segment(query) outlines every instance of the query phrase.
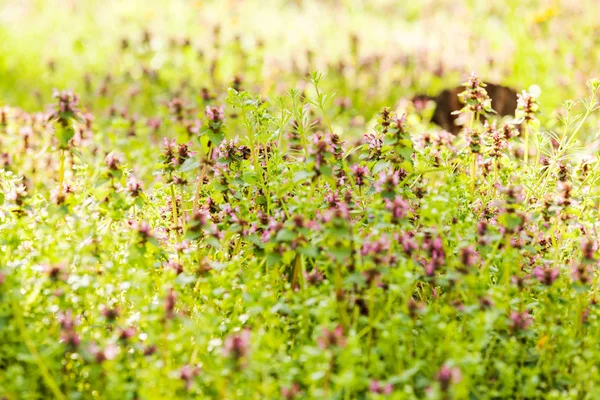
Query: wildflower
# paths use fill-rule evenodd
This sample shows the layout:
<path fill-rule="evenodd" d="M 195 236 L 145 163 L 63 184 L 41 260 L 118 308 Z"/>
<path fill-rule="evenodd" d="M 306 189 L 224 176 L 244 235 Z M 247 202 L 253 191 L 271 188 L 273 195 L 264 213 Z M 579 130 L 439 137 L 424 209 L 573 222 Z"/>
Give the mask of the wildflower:
<path fill-rule="evenodd" d="M 395 256 L 389 252 L 390 247 L 390 243 L 388 238 L 386 235 L 382 235 L 374 239 L 371 237 L 366 238 L 364 241 L 360 251 L 361 255 L 370 257 L 376 265 L 392 265 L 395 261 Z"/>
<path fill-rule="evenodd" d="M 155 133 L 159 130 L 162 122 L 160 118 L 149 118 L 147 121 L 147 126 Z"/>
<path fill-rule="evenodd" d="M 121 162 L 120 157 L 113 152 L 111 152 L 106 156 L 104 161 L 105 161 L 106 166 L 108 167 L 110 171 L 118 171 L 120 168 L 120 164 Z"/>
<path fill-rule="evenodd" d="M 134 229 L 137 231 L 138 235 L 140 238 L 140 244 L 144 244 L 149 240 L 154 238 L 154 236 L 151 228 L 147 222 L 145 221 L 138 222 L 140 223 L 135 222 L 132 224 Z"/>
<path fill-rule="evenodd" d="M 76 333 L 75 328 L 76 322 L 72 315 L 72 311 L 70 309 L 63 313 L 59 313 L 57 316 L 59 323 L 61 327 L 61 340 L 72 348 L 77 348 L 81 342 L 80 336 Z"/>
<path fill-rule="evenodd" d="M 422 302 L 418 302 L 412 298 L 408 301 L 407 306 L 409 315 L 412 319 L 416 318 L 417 314 L 422 310 L 426 307 L 425 306 Z"/>
<path fill-rule="evenodd" d="M 387 197 L 392 198 L 396 188 L 399 184 L 400 180 L 400 175 L 399 171 L 389 171 L 387 172 L 383 171 L 380 173 L 379 180 L 375 184 L 376 190 L 381 193 Z"/>
<path fill-rule="evenodd" d="M 523 331 L 530 326 L 532 322 L 532 318 L 528 311 L 519 312 L 513 311 L 510 315 L 510 319 L 512 323 L 512 329 L 515 331 Z"/>
<path fill-rule="evenodd" d="M 201 368 L 197 366 L 193 367 L 187 364 L 180 369 L 179 374 L 180 379 L 184 381 L 186 390 L 190 390 L 192 384 L 195 377 L 199 375 L 201 371 Z"/>
<path fill-rule="evenodd" d="M 144 356 L 150 356 L 156 353 L 157 349 L 157 346 L 155 345 L 149 345 L 144 348 L 144 353 L 143 351 Z"/>
<path fill-rule="evenodd" d="M 415 251 L 418 249 L 418 246 L 414 239 L 414 233 L 410 232 L 407 233 L 402 235 L 401 235 L 398 240 L 399 242 L 402 246 L 404 252 L 409 256 Z"/>
<path fill-rule="evenodd" d="M 507 141 L 519 135 L 519 131 L 514 125 L 510 124 L 502 124 L 502 125 L 499 131 L 500 133 L 503 137 L 505 141 Z"/>
<path fill-rule="evenodd" d="M 214 132 L 216 132 L 220 130 L 224 123 L 225 119 L 224 106 L 215 107 L 207 106 L 205 112 L 205 114 L 208 120 L 208 125 L 210 129 Z"/>
<path fill-rule="evenodd" d="M 52 265 L 48 265 L 43 268 L 50 278 L 51 280 L 56 281 L 60 280 L 64 281 L 66 280 L 68 276 L 68 272 L 63 264 L 54 264 Z"/>
<path fill-rule="evenodd" d="M 572 278 L 581 284 L 585 285 L 590 283 L 594 275 L 594 270 L 590 264 L 585 262 L 576 264 L 572 268 Z"/>
<path fill-rule="evenodd" d="M 61 126 L 66 127 L 70 125 L 72 119 L 76 119 L 79 118 L 80 109 L 79 106 L 79 97 L 70 90 L 64 91 L 59 91 L 55 89 L 52 96 L 59 102 L 55 107 L 54 111 L 48 116 L 48 120 L 56 119 Z"/>
<path fill-rule="evenodd" d="M 129 192 L 132 197 L 138 197 L 143 191 L 143 184 L 132 175 L 131 174 L 127 180 L 127 191 Z"/>
<path fill-rule="evenodd" d="M 308 283 L 312 285 L 315 285 L 323 281 L 324 277 L 322 273 L 315 267 L 310 273 L 306 272 L 305 273 L 305 278 Z"/>
<path fill-rule="evenodd" d="M 369 387 L 369 391 L 376 394 L 380 394 L 389 395 L 391 394 L 393 390 L 393 386 L 391 383 L 383 384 L 379 381 L 372 379 L 370 382 Z"/>
<path fill-rule="evenodd" d="M 392 215 L 392 222 L 397 223 L 400 219 L 404 218 L 409 211 L 410 211 L 410 207 L 407 201 L 397 194 L 393 201 L 388 198 L 385 199 L 386 207 L 387 210 L 391 211 Z"/>
<path fill-rule="evenodd" d="M 462 264 L 466 267 L 473 267 L 477 261 L 479 257 L 479 254 L 477 253 L 472 245 L 465 247 L 460 250 L 460 255 Z"/>
<path fill-rule="evenodd" d="M 100 364 L 108 360 L 113 360 L 117 355 L 118 351 L 118 347 L 113 343 L 108 343 L 104 349 L 100 349 L 93 341 L 89 346 L 89 350 L 94 356 L 95 361 Z"/>
<path fill-rule="evenodd" d="M 489 297 L 484 296 L 479 299 L 480 308 L 484 310 L 486 309 L 490 309 L 493 307 L 494 303 Z"/>
<path fill-rule="evenodd" d="M 472 154 L 479 154 L 481 151 L 481 138 L 479 133 L 477 129 L 466 128 L 464 131 L 465 133 L 465 137 L 466 137 Z"/>
<path fill-rule="evenodd" d="M 282 387 L 281 390 L 281 395 L 284 399 L 288 400 L 292 400 L 296 398 L 296 397 L 300 395 L 300 389 L 298 384 L 297 383 L 293 383 L 293 384 L 287 387 Z"/>
<path fill-rule="evenodd" d="M 379 159 L 383 145 L 383 139 L 373 134 L 365 134 L 364 139 L 368 146 L 370 153 L 369 159 L 374 160 Z"/>
<path fill-rule="evenodd" d="M 107 320 L 111 322 L 117 319 L 120 313 L 119 309 L 118 307 L 112 308 L 106 307 L 106 306 L 102 309 L 101 313 Z"/>
<path fill-rule="evenodd" d="M 5 107 L 0 108 L 0 127 L 6 127 L 7 125 L 7 119 L 8 112 L 9 110 L 7 106 L 3 106 Z"/>
<path fill-rule="evenodd" d="M 134 327 L 130 326 L 130 327 L 123 329 L 120 330 L 119 339 L 123 341 L 126 341 L 130 339 L 135 336 L 136 330 Z"/>
<path fill-rule="evenodd" d="M 55 89 L 53 96 L 58 100 L 58 103 L 55 107 L 54 111 L 49 114 L 47 118 L 48 121 L 55 121 L 56 130 L 55 133 L 60 149 L 68 149 L 70 140 L 75 136 L 75 131 L 72 122 L 81 120 L 79 105 L 79 97 L 71 91 L 66 91 L 60 92 Z"/>
<path fill-rule="evenodd" d="M 529 93 L 523 89 L 522 93 L 517 95 L 517 108 L 515 112 L 515 117 L 520 120 L 522 120 L 528 124 L 536 119 L 535 115 L 539 113 L 539 107 L 536 98 Z"/>
<path fill-rule="evenodd" d="M 384 135 L 388 132 L 388 129 L 391 123 L 391 115 L 392 115 L 389 109 L 390 108 L 384 107 L 381 112 L 379 120 L 379 125 L 381 126 L 381 130 Z"/>
<path fill-rule="evenodd" d="M 441 267 L 445 264 L 445 252 L 443 248 L 442 238 L 438 236 L 433 239 L 427 235 L 423 243 L 423 249 L 429 253 L 430 257 L 430 261 L 425 265 L 425 269 L 426 275 L 430 277 L 433 276 L 436 270 Z"/>
<path fill-rule="evenodd" d="M 325 349 L 337 347 L 344 347 L 346 343 L 346 339 L 344 336 L 342 325 L 338 325 L 335 329 L 331 330 L 324 328 L 321 336 L 317 340 L 318 345 L 321 349 Z"/>
<path fill-rule="evenodd" d="M 440 388 L 443 392 L 447 392 L 449 389 L 451 384 L 460 382 L 461 378 L 461 371 L 456 367 L 449 367 L 448 365 L 444 364 L 439 370 L 436 376 L 436 380 L 440 383 Z"/>
<path fill-rule="evenodd" d="M 168 106 L 171 113 L 174 117 L 174 119 L 180 122 L 184 119 L 185 105 L 183 101 L 179 98 L 176 97 L 169 101 Z"/>
<path fill-rule="evenodd" d="M 508 144 L 506 136 L 507 134 L 495 128 L 495 121 L 490 129 L 489 127 L 489 136 L 488 136 L 491 140 L 491 144 L 489 153 L 492 158 L 498 158 L 502 156 L 503 152 L 508 146 Z M 488 123 L 486 120 L 486 127 Z"/>
<path fill-rule="evenodd" d="M 243 90 L 242 88 L 243 78 L 239 75 L 235 75 L 234 78 L 232 85 L 232 88 L 238 92 L 242 91 Z"/>
<path fill-rule="evenodd" d="M 492 107 L 491 100 L 485 88 L 487 85 L 478 79 L 474 72 L 473 72 L 466 82 L 462 84 L 466 89 L 458 95 L 460 102 L 465 105 L 460 111 L 461 113 L 468 112 L 481 115 L 492 112 Z"/>
<path fill-rule="evenodd" d="M 537 266 L 539 267 L 534 268 L 533 273 L 540 283 L 545 284 L 543 285 L 551 286 L 554 282 L 560 275 L 560 268 L 544 268 Z"/>
<path fill-rule="evenodd" d="M 175 309 L 176 300 L 176 296 L 175 292 L 173 288 L 170 288 L 168 292 L 167 296 L 165 299 L 165 303 L 164 307 L 165 307 L 166 318 L 169 320 L 173 319 L 175 315 L 174 309 Z"/>
<path fill-rule="evenodd" d="M 236 360 L 238 360 L 244 357 L 249 353 L 250 347 L 250 330 L 246 328 L 241 331 L 241 332 L 233 334 L 227 337 L 224 342 L 223 353 L 226 357 L 231 357 Z"/>
<path fill-rule="evenodd" d="M 596 253 L 598 247 L 596 242 L 587 237 L 583 237 L 581 240 L 581 248 L 583 257 L 585 261 L 594 261 L 595 259 L 595 251 Z"/>

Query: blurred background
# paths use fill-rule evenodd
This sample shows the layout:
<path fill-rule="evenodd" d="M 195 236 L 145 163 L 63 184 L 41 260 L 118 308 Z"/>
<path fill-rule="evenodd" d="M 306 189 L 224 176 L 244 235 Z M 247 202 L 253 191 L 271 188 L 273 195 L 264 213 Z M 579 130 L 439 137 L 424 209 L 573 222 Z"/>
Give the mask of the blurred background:
<path fill-rule="evenodd" d="M 368 0 L 151 0 L 108 1 L 104 0 L 2 0 L 0 8 L 0 103 L 37 110 L 50 101 L 53 88 L 71 88 L 78 92 L 102 90 L 102 82 L 91 88 L 90 82 L 109 80 L 122 73 L 132 74 L 134 81 L 150 71 L 158 71 L 170 82 L 177 81 L 179 72 L 186 77 L 186 85 L 219 91 L 219 81 L 225 86 L 243 75 L 245 89 L 265 94 L 282 90 L 301 81 L 309 70 L 318 69 L 325 73 L 330 88 L 351 97 L 356 107 L 377 107 L 420 92 L 429 94 L 457 84 L 471 71 L 476 71 L 482 79 L 509 85 L 519 90 L 536 83 L 542 88 L 541 109 L 552 110 L 568 98 L 584 94 L 586 80 L 598 74 L 600 55 L 600 2 L 593 0 L 522 1 L 429 0 L 415 1 Z M 111 102 L 127 104 L 132 88 L 112 93 Z M 144 51 L 123 56 L 123 49 L 145 41 Z M 184 46 L 187 52 L 169 53 L 174 46 Z M 361 99 L 352 98 L 352 93 L 360 93 Z"/>

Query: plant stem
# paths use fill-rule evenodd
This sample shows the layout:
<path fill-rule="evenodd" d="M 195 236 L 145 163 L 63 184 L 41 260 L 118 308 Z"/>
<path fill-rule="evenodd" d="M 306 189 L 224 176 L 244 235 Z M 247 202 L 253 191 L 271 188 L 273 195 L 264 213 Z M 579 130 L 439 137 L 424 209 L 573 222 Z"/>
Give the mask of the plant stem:
<path fill-rule="evenodd" d="M 16 301 L 17 290 L 13 291 L 12 304 L 12 310 L 23 341 L 33 357 L 45 383 L 52 392 L 56 399 L 66 400 L 67 398 L 61 391 L 57 383 L 49 372 L 39 354 L 31 338 L 25 325 L 21 311 L 22 304 Z"/>
<path fill-rule="evenodd" d="M 477 164 L 477 154 L 473 152 L 472 156 L 471 167 L 471 194 L 474 195 L 475 191 L 476 171 L 477 167 L 476 162 Z"/>
<path fill-rule="evenodd" d="M 59 182 L 59 197 L 62 197 L 63 193 L 63 187 L 65 168 L 65 152 L 64 150 L 60 150 L 60 155 L 59 174 L 59 178 L 58 176 Z"/>
<path fill-rule="evenodd" d="M 496 195 L 496 188 L 495 184 L 498 179 L 498 171 L 497 158 L 494 157 L 493 160 L 493 172 L 494 172 L 492 185 L 493 187 L 493 192 L 494 198 Z"/>
<path fill-rule="evenodd" d="M 176 238 L 178 235 L 178 217 L 177 202 L 175 190 L 175 185 L 173 182 L 170 186 L 171 191 L 172 207 L 173 224 L 173 228 L 175 232 Z"/>
<path fill-rule="evenodd" d="M 259 163 L 258 150 L 256 144 L 255 136 L 254 132 L 248 123 L 245 107 L 242 107 L 243 124 L 246 127 L 251 151 L 251 156 L 253 160 L 254 171 L 258 176 L 259 180 L 261 184 L 266 201 L 266 209 L 268 215 L 270 212 L 270 191 L 265 180 L 262 169 Z M 268 163 L 267 153 L 265 148 L 265 163 Z"/>
<path fill-rule="evenodd" d="M 524 161 L 526 165 L 528 163 L 529 151 L 529 126 L 526 122 L 524 128 Z"/>
<path fill-rule="evenodd" d="M 182 220 L 182 231 L 185 236 L 186 209 L 186 206 L 184 197 L 185 193 L 184 189 L 184 185 L 182 182 L 180 185 L 182 200 L 181 210 Z"/>
<path fill-rule="evenodd" d="M 197 186 L 193 204 L 193 211 L 195 212 L 198 210 L 199 206 L 199 200 L 201 189 L 206 171 L 206 164 L 204 164 L 200 173 L 198 184 Z"/>

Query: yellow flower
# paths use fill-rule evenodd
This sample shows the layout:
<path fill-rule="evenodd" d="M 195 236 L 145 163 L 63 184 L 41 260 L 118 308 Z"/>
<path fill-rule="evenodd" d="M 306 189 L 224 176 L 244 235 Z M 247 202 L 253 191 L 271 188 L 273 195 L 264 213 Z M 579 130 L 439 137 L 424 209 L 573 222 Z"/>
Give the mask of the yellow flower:
<path fill-rule="evenodd" d="M 533 15 L 533 23 L 536 24 L 541 24 L 549 20 L 555 16 L 559 14 L 559 8 L 555 1 L 555 3 L 550 6 L 549 6 L 538 11 Z"/>
<path fill-rule="evenodd" d="M 547 335 L 543 335 L 539 340 L 537 344 L 538 349 L 542 349 L 548 341 L 549 337 Z"/>

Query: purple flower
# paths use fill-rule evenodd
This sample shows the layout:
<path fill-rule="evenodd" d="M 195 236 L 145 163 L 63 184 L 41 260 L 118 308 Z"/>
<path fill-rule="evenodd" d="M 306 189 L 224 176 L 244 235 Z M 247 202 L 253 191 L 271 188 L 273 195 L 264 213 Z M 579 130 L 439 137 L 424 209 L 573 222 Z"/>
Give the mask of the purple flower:
<path fill-rule="evenodd" d="M 174 311 L 175 306 L 176 302 L 176 294 L 173 288 L 170 288 L 166 298 L 165 299 L 165 308 L 166 318 L 170 320 L 171 319 L 173 319 L 175 314 Z"/>
<path fill-rule="evenodd" d="M 410 211 L 410 207 L 407 201 L 397 194 L 393 201 L 388 198 L 385 199 L 386 207 L 387 210 L 391 211 L 392 215 L 392 221 L 396 222 L 403 218 Z"/>
<path fill-rule="evenodd" d="M 363 186 L 365 183 L 365 179 L 368 175 L 368 168 L 357 164 L 351 167 L 351 170 L 354 175 L 356 183 L 359 186 Z"/>
<path fill-rule="evenodd" d="M 596 251 L 598 247 L 596 242 L 591 239 L 587 237 L 583 237 L 581 240 L 581 248 L 584 260 L 592 261 L 596 258 L 594 256 Z"/>
<path fill-rule="evenodd" d="M 412 253 L 418 249 L 418 246 L 414 238 L 414 233 L 410 232 L 406 232 L 408 233 L 402 235 L 398 238 L 398 242 L 402 245 L 403 250 L 408 256 L 412 255 Z"/>
<path fill-rule="evenodd" d="M 136 331 L 135 327 L 131 326 L 120 330 L 119 340 L 120 338 L 122 341 L 126 341 L 130 339 L 135 336 L 136 332 Z"/>
<path fill-rule="evenodd" d="M 512 323 L 513 330 L 518 331 L 522 331 L 528 328 L 531 324 L 533 320 L 531 316 L 528 311 L 519 312 L 513 311 L 510 315 L 510 319 Z"/>
<path fill-rule="evenodd" d="M 308 283 L 312 285 L 315 285 L 323 281 L 324 277 L 322 273 L 315 267 L 310 273 L 306 272 L 305 273 L 305 278 Z"/>
<path fill-rule="evenodd" d="M 112 308 L 104 306 L 101 312 L 101 314 L 109 321 L 113 321 L 119 317 L 120 313 L 119 308 L 117 307 Z"/>
<path fill-rule="evenodd" d="M 61 327 L 61 340 L 66 344 L 73 348 L 77 348 L 81 342 L 79 335 L 75 331 L 76 320 L 72 317 L 72 312 L 69 308 L 65 313 L 61 313 L 57 314 L 57 318 Z"/>
<path fill-rule="evenodd" d="M 105 161 L 104 159 L 106 165 L 111 171 L 115 171 L 119 170 L 121 162 L 121 161 L 120 157 L 113 152 L 111 152 L 106 156 Z"/>
<path fill-rule="evenodd" d="M 444 364 L 440 369 L 436 375 L 436 380 L 440 383 L 440 387 L 443 392 L 447 392 L 449 389 L 451 384 L 460 382 L 461 378 L 461 371 L 456 367 L 449 367 L 448 365 Z"/>
<path fill-rule="evenodd" d="M 389 394 L 391 394 L 393 390 L 393 386 L 391 383 L 383 384 L 379 381 L 373 379 L 373 380 L 370 381 L 369 388 L 370 392 L 377 394 L 391 395 Z"/>
<path fill-rule="evenodd" d="M 427 276 L 433 276 L 436 270 L 443 266 L 445 263 L 445 252 L 443 248 L 442 238 L 438 236 L 433 239 L 429 236 L 424 239 L 423 245 L 423 249 L 429 253 L 430 257 L 430 261 L 425 264 L 425 271 Z"/>
<path fill-rule="evenodd" d="M 250 347 L 250 330 L 247 328 L 241 331 L 241 332 L 233 334 L 227 337 L 224 342 L 223 353 L 226 357 L 231 357 L 238 360 L 244 357 L 249 353 Z"/>
<path fill-rule="evenodd" d="M 540 283 L 545 284 L 543 285 L 551 286 L 554 282 L 560 275 L 560 268 L 543 268 L 538 266 L 533 269 L 533 273 Z"/>
<path fill-rule="evenodd" d="M 391 171 L 387 173 L 384 171 L 382 171 L 379 176 L 379 178 L 375 185 L 377 192 L 393 192 L 398 185 L 400 180 L 400 176 L 398 171 Z"/>
<path fill-rule="evenodd" d="M 180 379 L 184 381 L 185 383 L 186 390 L 190 390 L 192 384 L 195 377 L 201 372 L 201 368 L 197 366 L 192 367 L 188 363 L 181 368 L 179 373 Z"/>
<path fill-rule="evenodd" d="M 142 183 L 138 180 L 132 175 L 130 175 L 127 181 L 127 190 L 131 195 L 133 197 L 137 197 L 142 193 L 143 189 Z"/>
<path fill-rule="evenodd" d="M 572 270 L 572 274 L 573 280 L 577 281 L 582 284 L 589 284 L 591 281 L 594 274 L 594 270 L 592 266 L 585 263 L 579 263 L 573 266 Z"/>
<path fill-rule="evenodd" d="M 479 257 L 479 255 L 475 250 L 473 246 L 471 246 L 473 245 L 462 248 L 460 252 L 461 260 L 462 264 L 467 267 L 473 267 L 477 261 Z"/>
<path fill-rule="evenodd" d="M 112 360 L 117 357 L 118 352 L 118 348 L 115 344 L 111 343 L 107 344 L 107 345 L 104 349 L 100 349 L 96 344 L 97 343 L 92 342 L 89 347 L 89 351 L 93 354 L 95 359 L 97 363 L 101 363 L 107 360 Z"/>
<path fill-rule="evenodd" d="M 208 120 L 208 125 L 210 129 L 214 132 L 218 132 L 222 127 L 224 123 L 225 119 L 224 106 L 215 107 L 207 106 L 205 110 L 205 114 Z"/>
<path fill-rule="evenodd" d="M 292 400 L 296 398 L 300 393 L 299 385 L 297 383 L 293 383 L 291 386 L 287 387 L 282 387 L 281 390 L 281 394 L 284 399 L 288 400 Z"/>
<path fill-rule="evenodd" d="M 324 328 L 321 336 L 316 340 L 320 348 L 325 349 L 337 347 L 344 347 L 346 343 L 346 339 L 344 335 L 342 326 L 338 325 L 335 329 L 331 330 Z"/>

